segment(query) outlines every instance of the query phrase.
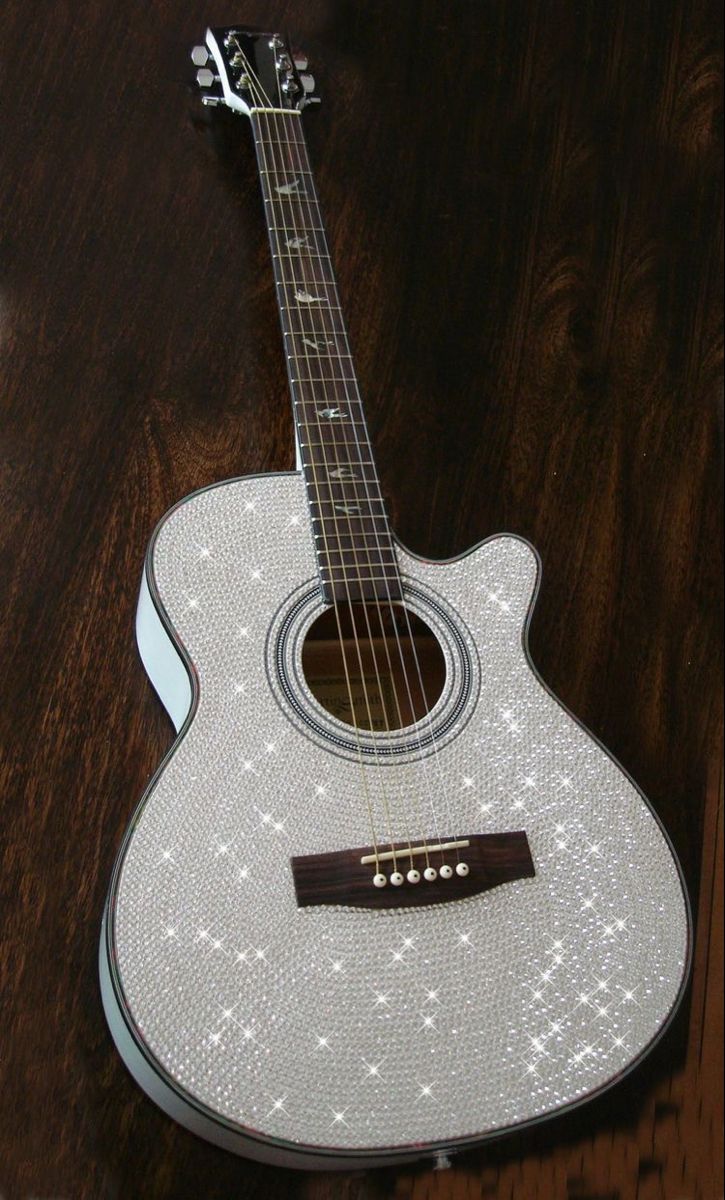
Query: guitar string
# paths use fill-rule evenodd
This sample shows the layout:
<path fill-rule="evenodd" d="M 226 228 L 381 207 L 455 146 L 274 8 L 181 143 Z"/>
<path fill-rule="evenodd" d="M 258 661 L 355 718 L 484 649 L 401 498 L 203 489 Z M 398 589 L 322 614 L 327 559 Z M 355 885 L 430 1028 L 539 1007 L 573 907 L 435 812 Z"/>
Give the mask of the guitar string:
<path fill-rule="evenodd" d="M 395 619 L 395 611 L 393 607 L 388 578 L 384 576 L 388 593 L 388 600 L 391 613 L 392 622 L 404 676 L 406 687 L 408 694 L 408 700 L 411 707 L 411 714 L 414 713 L 410 686 L 405 659 Z M 408 630 L 408 636 L 411 648 L 416 661 L 416 666 L 421 694 L 423 698 L 424 705 L 428 713 L 430 722 L 432 723 L 428 708 L 428 704 L 425 687 L 423 683 L 419 660 L 412 633 L 410 622 L 410 617 L 406 606 L 404 604 L 400 605 L 403 609 Z M 393 691 L 400 722 L 402 727 L 402 715 L 397 690 L 395 686 L 387 641 L 383 638 L 383 643 L 385 647 L 386 655 L 391 673 L 391 682 L 393 686 Z M 437 816 L 434 803 L 431 795 L 431 809 L 434 820 L 434 824 L 437 830 Z M 378 608 L 379 617 L 382 625 L 382 613 L 379 602 L 379 597 L 375 589 L 374 594 Z M 428 787 L 430 792 L 430 781 L 428 775 L 427 768 L 423 767 L 424 775 Z M 349 453 L 349 446 L 347 442 L 346 430 L 343 430 L 346 444 L 348 451 L 349 466 L 351 463 L 351 457 Z M 368 557 L 369 565 L 372 569 L 372 563 L 369 544 L 366 543 L 368 552 Z M 387 709 L 383 703 L 383 710 L 384 718 L 389 729 L 387 718 Z M 379 679 L 379 673 L 377 667 L 377 660 L 374 654 L 374 647 L 372 647 L 374 656 L 376 675 Z M 375 535 L 378 546 L 378 551 L 380 551 L 380 545 L 377 528 L 375 528 Z M 437 748 L 434 741 L 434 749 L 435 757 L 440 772 L 440 767 L 437 756 Z M 426 863 L 429 865 L 429 856 L 427 848 L 427 840 L 425 846 Z M 417 733 L 420 748 L 422 749 L 422 743 L 420 735 L 420 731 L 418 728 Z M 356 483 L 355 488 L 356 498 L 360 498 Z M 369 634 L 370 632 L 369 621 L 367 621 L 367 612 L 365 608 L 367 625 Z M 345 391 L 349 403 L 350 397 L 346 385 Z M 279 132 L 278 127 L 278 122 L 275 116 L 275 123 L 276 131 Z M 363 476 L 367 491 L 368 484 L 367 477 Z M 439 844 L 442 840 L 438 831 L 437 836 Z M 343 336 L 347 342 L 347 333 L 343 330 Z M 355 430 L 357 443 L 359 448 L 359 437 Z M 308 210 L 311 214 L 311 207 L 308 201 Z M 277 76 L 278 88 L 279 90 L 279 76 Z M 334 442 L 335 446 L 338 447 L 340 443 Z M 288 133 L 286 133 L 286 138 L 289 143 Z M 282 103 L 280 90 L 280 107 Z M 335 331 L 336 337 L 339 336 L 338 331 Z M 420 813 L 419 801 L 417 806 Z M 368 501 L 370 499 L 368 490 Z M 280 140 L 278 144 L 283 144 Z M 402 585 L 401 587 L 401 597 L 402 595 Z M 411 867 L 412 865 L 412 855 L 411 857 Z M 382 688 L 380 688 L 381 692 L 382 697 Z M 379 681 L 377 685 L 380 687 Z"/>
<path fill-rule="evenodd" d="M 351 625 L 368 723 L 372 734 L 374 734 L 373 718 L 357 624 L 355 620 L 349 575 L 344 568 L 344 553 L 340 531 L 341 524 L 335 512 L 333 512 L 332 521 L 336 536 Z M 397 853 L 393 835 L 393 822 L 385 778 L 380 775 L 382 804 L 388 829 L 388 834 L 394 873 L 398 872 Z M 320 419 L 320 411 L 313 402 L 316 416 L 316 423 L 322 449 L 323 467 L 328 479 L 330 465 L 327 458 L 327 449 Z M 280 129 L 279 124 L 280 114 L 275 113 L 272 118 L 274 122 L 274 132 L 278 135 L 277 144 L 286 148 L 291 155 L 291 145 L 287 130 L 284 125 L 284 140 L 279 138 Z M 315 468 L 317 464 L 311 460 L 313 478 L 320 514 L 320 521 L 324 536 L 326 532 L 323 505 L 320 501 L 320 491 Z M 289 196 L 289 206 L 292 231 L 296 236 L 306 231 L 299 228 L 294 207 L 295 197 Z M 382 688 L 373 645 L 367 612 L 364 606 L 375 672 L 382 699 Z M 297 292 L 299 286 L 294 280 L 289 281 L 282 270 L 282 285 L 286 299 L 289 300 L 288 288 L 292 287 Z M 312 328 L 306 329 L 303 310 L 298 306 L 297 310 L 301 329 L 309 333 L 317 332 Z M 373 752 L 377 766 L 381 767 L 382 763 L 378 749 L 373 738 Z M 278 205 L 280 214 L 285 222 L 283 202 L 273 201 L 270 187 L 270 204 Z M 311 358 L 306 348 L 304 356 L 310 378 L 313 374 L 310 368 Z M 349 514 L 346 514 L 348 534 L 353 541 L 352 526 Z M 336 605 L 336 590 L 334 584 L 330 584 L 330 595 Z M 326 385 L 323 386 L 324 404 L 330 403 Z M 341 654 L 344 655 L 344 640 L 339 629 Z M 280 177 L 275 161 L 274 178 L 279 181 Z M 302 334 L 296 330 L 293 335 L 296 341 Z M 305 410 L 310 404 L 300 399 Z M 269 133 L 270 117 L 267 115 L 267 132 Z M 352 710 L 353 721 L 357 722 L 357 714 Z M 412 849 L 412 844 L 407 836 L 408 850 Z M 331 562 L 326 542 L 326 558 Z M 381 874 L 378 869 L 379 863 L 376 863 L 376 874 Z M 265 148 L 265 164 L 268 162 Z M 295 109 L 293 115 L 300 116 Z M 297 391 L 301 398 L 301 388 Z M 295 311 L 290 308 L 288 303 L 288 311 Z M 359 732 L 355 733 L 359 741 Z M 305 428 L 309 427 L 305 421 Z"/>
<path fill-rule="evenodd" d="M 389 581 L 388 577 L 383 574 L 382 578 L 384 579 L 388 596 L 388 605 L 390 609 L 397 647 L 403 671 L 403 675 L 408 695 L 408 701 L 411 707 L 411 713 L 414 712 L 409 678 L 403 650 L 395 618 L 395 611 L 393 604 Z M 421 668 L 412 632 L 410 621 L 410 616 L 404 602 L 401 606 L 404 612 L 408 631 L 408 636 L 412 653 L 416 661 L 416 666 L 424 704 L 426 708 L 430 723 L 432 724 L 432 719 L 429 712 L 425 686 L 423 684 Z M 435 803 L 432 797 L 431 786 L 427 768 L 423 766 L 424 776 L 430 795 L 430 802 L 434 825 L 438 842 L 440 844 L 442 840 L 438 827 L 437 815 Z M 392 666 L 387 641 L 384 640 L 384 644 L 389 667 L 391 674 L 391 681 L 393 685 L 393 691 L 400 722 L 402 727 L 402 715 L 398 693 L 394 680 L 392 672 Z M 346 429 L 343 428 L 343 433 L 345 440 L 345 444 L 348 451 L 348 466 L 352 463 Z M 380 619 L 382 626 L 382 610 L 380 604 L 380 598 L 376 590 L 374 593 Z M 439 773 L 442 780 L 442 774 L 439 761 L 437 755 L 437 747 L 433 739 L 434 753 L 435 760 L 438 767 Z M 418 726 L 416 730 L 416 736 L 422 752 L 422 741 L 420 728 L 417 722 L 413 723 Z M 430 861 L 427 843 L 427 839 L 421 838 L 420 840 L 424 841 L 425 849 L 426 864 L 429 865 Z M 367 478 L 363 472 L 363 481 L 366 487 L 368 503 L 370 503 L 370 496 Z M 381 548 L 377 529 L 374 523 L 374 534 L 377 544 L 378 551 L 380 552 Z M 372 563 L 369 544 L 366 541 L 369 565 L 372 569 Z M 360 410 L 362 415 L 362 406 L 359 394 L 352 398 L 355 402 L 360 405 Z M 348 402 L 352 399 L 349 394 L 346 379 L 345 382 L 345 391 Z M 355 436 L 359 454 L 360 450 L 359 436 L 355 428 Z M 354 482 L 356 499 L 360 499 L 356 481 Z M 420 804 L 416 791 L 416 798 L 418 811 L 420 814 Z M 346 331 L 343 328 L 342 337 L 348 342 Z M 308 199 L 308 213 L 312 214 L 311 206 Z M 357 382 L 353 379 L 353 385 L 357 391 Z M 304 167 L 299 167 L 296 169 L 304 171 Z M 379 482 L 376 475 L 376 481 L 379 490 Z M 335 443 L 336 447 L 339 447 L 339 443 Z M 348 344 L 348 356 L 349 354 L 349 342 Z M 320 366 L 321 374 L 322 376 L 322 369 Z M 400 578 L 398 570 L 398 580 Z M 402 584 L 401 586 L 401 596 L 402 594 Z M 453 828 L 452 821 L 451 822 L 451 828 Z M 385 715 L 387 720 L 387 712 Z"/>
<path fill-rule="evenodd" d="M 360 593 L 360 606 L 363 612 L 375 677 L 381 702 L 381 711 L 384 728 L 391 751 L 393 743 L 387 701 L 383 685 L 370 619 L 369 606 L 366 602 L 365 580 L 360 572 L 359 564 L 353 563 L 358 566 L 358 576 L 352 576 L 354 582 L 358 582 Z M 298 197 L 307 201 L 308 222 L 311 229 L 316 227 L 310 196 L 305 189 L 304 176 L 310 174 L 304 164 L 306 157 L 306 147 L 303 136 L 302 141 L 296 144 L 301 148 L 293 151 L 291 140 L 286 132 L 286 147 L 290 160 L 289 169 L 293 170 L 295 178 L 302 177 L 303 185 Z M 400 727 L 403 723 L 401 711 L 392 671 L 392 666 L 384 628 L 382 612 L 376 588 L 373 588 L 373 594 L 377 612 L 381 638 L 386 654 L 392 691 L 398 713 Z M 340 443 L 333 437 L 332 441 L 335 451 L 334 468 L 346 467 L 353 477 L 352 460 L 348 446 L 345 425 L 343 416 L 341 427 L 347 451 L 347 463 L 342 463 L 339 455 Z M 406 840 L 409 853 L 408 870 L 415 869 L 412 851 L 412 841 L 406 813 L 403 808 L 403 817 L 406 830 Z M 325 465 L 327 476 L 327 488 L 330 506 L 334 509 L 338 507 L 333 498 L 332 473 L 328 470 L 327 457 L 325 451 Z M 342 338 L 346 341 L 346 334 L 343 327 L 342 332 L 336 329 L 332 330 L 334 341 L 329 344 L 334 345 L 340 365 L 340 370 L 343 374 L 342 361 L 337 339 Z M 324 241 L 324 231 L 321 237 L 316 236 L 314 252 L 310 254 L 310 266 L 314 277 L 314 265 L 312 260 L 315 256 L 321 264 L 320 241 Z M 311 284 L 305 279 L 304 262 L 300 257 L 300 270 L 303 277 L 301 286 L 293 278 L 293 286 L 320 287 L 320 281 L 315 278 Z M 324 373 L 320 352 L 318 347 L 319 379 L 323 384 L 326 400 L 327 398 L 327 383 L 331 382 Z M 351 514 L 349 508 L 345 506 L 350 541 L 354 544 L 355 540 L 352 528 Z M 370 579 L 373 579 L 373 566 L 368 538 L 364 534 L 364 542 L 367 550 L 368 562 L 371 572 Z M 348 573 L 348 568 L 344 556 L 346 551 L 341 550 L 340 559 L 340 569 L 344 578 Z M 357 624 L 354 607 L 350 604 L 350 616 L 353 626 L 357 633 Z M 315 338 L 327 343 L 328 339 L 315 329 Z M 315 403 L 314 399 L 308 401 L 303 399 L 302 404 L 305 410 Z M 302 386 L 306 381 L 300 380 L 299 391 L 301 398 L 304 394 Z M 379 552 L 382 551 L 375 527 L 375 535 Z M 309 313 L 310 323 L 314 326 L 312 309 Z M 355 558 L 357 552 L 351 547 L 349 553 Z M 341 473 L 340 482 L 344 492 L 344 478 Z M 314 194 L 312 198 L 319 209 L 318 199 Z M 355 499 L 359 499 L 357 487 L 355 483 Z M 324 280 L 324 286 L 327 291 L 328 281 Z M 320 217 L 319 226 L 322 231 L 322 221 Z M 328 359 L 333 361 L 333 355 L 329 354 Z M 330 568 L 330 573 L 334 575 L 334 568 Z M 347 499 L 343 494 L 342 501 Z M 335 394 L 335 402 L 339 398 Z M 331 266 L 327 269 L 331 271 Z"/>
<path fill-rule="evenodd" d="M 425 710 L 428 717 L 429 725 L 432 726 L 432 717 L 428 701 L 419 658 L 412 631 L 409 612 L 405 604 L 401 603 L 407 628 L 410 647 L 413 653 L 420 690 Z M 394 632 L 399 653 L 408 696 L 408 701 L 411 708 L 411 716 L 414 712 L 409 679 L 403 650 L 399 635 L 397 624 L 395 620 L 395 611 L 390 590 L 390 584 L 389 579 L 384 572 L 383 577 L 385 581 Z M 383 638 L 383 642 L 393 687 L 393 693 L 398 713 L 398 718 L 402 727 L 402 715 L 398 693 L 394 680 L 392 665 L 387 639 Z M 371 649 L 372 647 L 376 674 L 381 695 L 384 720 L 389 732 L 389 727 L 387 715 L 387 707 L 385 703 L 380 682 L 376 656 L 375 656 L 371 637 Z M 357 401 L 360 405 L 362 415 L 362 407 L 359 396 L 359 391 L 356 380 L 348 381 L 343 374 L 342 378 L 345 384 L 345 392 L 349 403 L 350 397 L 347 386 L 348 382 L 352 382 L 355 389 L 358 392 Z M 380 604 L 380 598 L 376 589 L 373 590 L 382 631 L 382 610 Z M 341 334 L 338 330 L 334 330 L 336 341 L 338 336 L 342 336 L 345 342 L 348 346 L 348 354 L 344 357 L 350 357 L 349 352 L 349 343 L 343 321 L 343 329 Z M 343 428 L 345 440 L 345 445 L 348 452 L 348 465 L 354 477 L 354 473 L 351 468 L 352 460 L 350 452 L 349 444 L 347 440 L 347 431 Z M 434 751 L 435 760 L 442 778 L 440 763 L 438 759 L 438 749 L 434 739 L 432 739 Z M 291 144 L 287 130 L 285 126 L 285 139 L 290 156 L 292 157 Z M 363 479 L 367 493 L 368 502 L 370 501 L 369 482 L 363 471 Z M 375 537 L 379 554 L 381 549 L 377 528 L 374 521 L 374 527 Z M 372 562 L 369 543 L 366 542 L 366 546 L 368 555 L 368 564 L 372 571 Z M 435 824 L 437 830 L 437 820 L 435 806 L 431 800 L 431 806 Z M 305 168 L 299 164 L 292 163 L 296 171 L 300 170 L 304 172 Z M 277 79 L 280 103 L 281 108 L 283 104 L 281 93 L 279 89 L 279 75 L 277 75 Z M 308 212 L 312 213 L 311 207 L 307 193 L 303 191 L 303 194 L 308 201 Z M 356 481 L 354 481 L 354 486 L 356 499 L 360 499 Z M 423 768 L 426 780 L 430 789 L 430 782 L 428 778 L 427 768 Z M 275 114 L 275 131 L 279 133 L 279 123 Z M 359 453 L 360 447 L 359 437 L 355 429 L 355 436 Z M 444 788 L 444 792 L 447 801 L 450 815 L 450 800 Z M 429 864 L 429 857 L 426 843 L 425 854 L 427 864 Z M 301 143 L 297 143 L 297 139 L 293 139 L 296 144 L 301 144 L 305 149 L 304 136 Z M 460 853 L 456 847 L 456 857 L 460 862 Z M 420 736 L 420 731 L 418 728 L 418 735 L 419 745 L 422 747 Z M 379 490 L 379 481 L 375 472 L 375 482 L 378 483 L 378 492 Z M 285 145 L 282 141 L 278 139 L 278 145 Z M 322 374 L 322 368 L 320 365 L 321 379 L 325 378 Z M 438 831 L 438 843 L 442 840 Z M 339 359 L 341 356 L 335 342 Z M 340 443 L 333 442 L 337 449 Z M 354 619 L 351 612 L 351 618 L 354 627 Z M 369 621 L 367 621 L 368 627 L 368 632 L 370 633 Z M 329 255 L 327 255 L 328 261 L 331 261 Z M 341 552 L 341 562 L 344 560 Z M 451 828 L 453 828 L 453 823 L 451 818 Z M 316 257 L 320 257 L 319 250 Z M 402 597 L 402 583 L 401 585 L 401 599 Z M 322 435 L 320 430 L 321 443 L 322 441 Z M 365 607 L 366 617 L 367 620 L 367 611 Z M 309 354 L 307 357 L 309 366 Z M 340 545 L 340 540 L 338 535 L 338 542 Z M 324 231 L 322 240 L 324 241 Z M 317 279 L 314 283 L 318 284 Z M 396 563 L 396 572 L 397 570 L 397 561 Z M 412 864 L 412 855 L 411 857 L 411 866 Z M 314 197 L 316 204 L 317 199 Z M 398 570 L 398 578 L 400 579 L 399 574 Z M 290 209 L 292 205 L 290 201 Z M 325 285 L 327 288 L 327 281 Z M 372 456 L 370 459 L 372 463 Z"/>
<path fill-rule="evenodd" d="M 333 590 L 332 597 L 334 610 L 349 701 L 355 730 L 357 753 L 363 788 L 370 823 L 376 874 L 380 874 L 379 846 L 375 830 L 374 808 L 368 787 L 368 779 L 363 758 L 358 723 L 358 718 L 348 663 L 346 653 L 338 604 Z M 266 145 L 263 136 L 261 114 L 257 123 L 260 140 L 258 144 L 268 178 Z M 364 697 L 370 725 L 373 725 L 358 645 L 356 646 L 360 666 Z M 329 560 L 329 546 L 326 526 L 323 520 L 321 526 L 326 555 Z M 313 482 L 318 498 L 318 507 L 322 513 L 317 478 L 313 471 Z M 394 869 L 397 869 L 396 853 L 391 834 L 391 847 Z M 282 285 L 286 300 L 289 301 L 287 284 L 283 276 Z M 251 65 L 247 63 L 247 68 L 251 81 L 255 78 Z M 275 230 L 275 238 L 278 252 L 280 248 L 279 231 Z M 270 102 L 262 92 L 262 107 Z M 318 421 L 318 431 L 322 441 L 322 432 Z M 274 203 L 270 194 L 269 201 L 273 207 Z M 261 97 L 257 89 L 257 100 Z M 288 311 L 293 311 L 287 303 Z M 338 546 L 341 541 L 338 535 Z"/>
<path fill-rule="evenodd" d="M 374 811 L 367 784 L 367 778 L 357 724 L 357 718 L 353 690 L 343 644 L 342 629 L 337 605 L 333 603 L 339 639 L 342 649 L 342 659 L 348 697 L 355 724 L 358 763 L 371 833 L 371 837 L 376 873 L 380 872 L 379 849 L 375 829 Z M 255 75 L 246 57 L 239 47 L 240 52 L 245 60 L 250 82 L 250 89 L 253 93 L 257 90 L 257 100 L 269 104 L 269 100 L 263 92 L 261 96 L 255 86 Z M 266 165 L 266 155 L 261 127 L 257 131 L 260 136 L 257 143 L 261 148 L 261 154 Z M 254 113 L 250 113 L 253 132 L 255 131 Z M 326 530 L 323 525 L 323 539 L 327 548 Z M 275 232 L 278 251 L 279 249 L 279 238 Z"/>
<path fill-rule="evenodd" d="M 403 601 L 400 606 L 402 610 L 406 624 L 409 643 L 425 711 L 424 716 L 427 720 L 436 767 L 442 787 L 442 791 L 446 804 L 451 831 L 450 837 L 455 837 L 451 807 L 450 796 L 446 787 L 436 739 L 433 733 L 432 715 L 423 678 L 423 674 L 419 657 L 413 636 L 409 612 L 407 606 Z M 397 649 L 399 653 L 410 706 L 412 715 L 413 709 L 411 691 L 402 646 L 398 634 L 394 608 L 388 580 L 384 571 L 383 575 L 388 595 L 388 603 L 396 636 Z M 436 835 L 439 845 L 442 840 L 440 836 L 435 805 L 431 797 L 430 801 Z M 358 394 L 356 399 L 362 415 L 362 404 L 358 389 L 357 380 L 353 380 L 353 386 Z M 357 430 L 357 426 L 353 423 L 353 431 L 359 453 L 360 449 L 359 436 Z M 363 479 L 367 495 L 368 504 L 370 502 L 370 496 L 365 472 L 363 472 Z M 373 521 L 378 551 L 380 552 L 380 545 L 375 521 Z M 344 384 L 346 397 L 350 401 L 347 380 Z M 427 769 L 424 764 L 423 769 L 430 792 L 430 785 L 427 774 Z M 461 861 L 459 847 L 455 851 L 457 863 Z M 403 591 L 398 568 L 396 563 L 396 570 L 401 586 L 401 600 Z M 399 714 L 400 710 L 397 693 L 393 687 Z M 377 472 L 374 467 L 378 492 L 380 493 L 379 481 L 377 477 Z M 419 746 L 422 752 L 422 739 L 418 729 Z M 343 334 L 349 350 L 349 342 L 345 330 Z M 347 449 L 347 432 L 343 429 Z M 372 565 L 368 547 L 368 556 L 370 567 Z M 357 486 L 355 485 L 356 498 L 358 497 Z M 332 269 L 331 260 L 328 255 L 328 260 Z M 308 202 L 308 212 L 312 211 Z M 377 600 L 377 592 L 374 587 L 375 596 Z M 428 866 L 428 858 L 426 849 L 426 857 Z"/>
<path fill-rule="evenodd" d="M 389 577 L 383 569 L 382 577 L 387 593 L 387 606 L 391 615 L 393 631 L 402 669 L 411 717 L 419 750 L 423 750 L 420 726 L 416 718 L 406 660 L 395 616 L 396 610 L 391 592 Z M 361 401 L 359 394 L 351 396 L 347 385 L 352 382 L 353 388 L 357 393 L 357 381 L 346 379 L 342 363 L 343 356 L 351 360 L 348 335 L 343 323 L 342 333 L 335 332 L 336 339 L 335 344 L 337 356 L 340 361 L 340 380 L 344 383 L 347 403 L 356 412 L 355 406 L 359 406 L 364 425 L 364 418 Z M 396 685 L 388 639 L 383 637 L 383 644 L 391 683 L 391 687 L 400 728 L 404 727 L 399 689 Z M 359 490 L 357 477 L 352 468 L 353 458 L 345 424 L 341 426 L 347 458 L 346 466 L 350 469 L 356 503 L 363 499 Z M 437 815 L 430 782 L 427 770 L 423 768 L 436 835 L 439 845 L 442 841 L 438 828 Z M 384 633 L 383 606 L 377 585 L 373 589 L 373 597 L 381 630 Z M 395 569 L 401 592 L 401 607 L 405 608 L 402 583 L 389 529 L 387 531 L 391 555 L 395 560 Z M 369 539 L 365 536 L 364 541 L 371 581 L 375 582 L 374 569 Z M 378 502 L 370 495 L 370 483 L 364 470 L 362 480 L 366 494 L 365 498 L 372 513 L 372 504 Z M 310 225 L 314 225 L 311 199 L 319 207 L 319 202 L 315 194 L 310 197 L 304 190 L 302 194 L 306 199 Z M 373 518 L 373 534 L 379 556 L 382 560 L 382 548 L 377 523 L 379 518 Z M 383 704 L 383 713 L 389 742 L 392 747 L 392 733 L 388 717 L 387 705 Z M 430 868 L 430 855 L 427 838 L 423 836 L 419 840 L 423 842 L 424 854 L 426 867 Z M 363 461 L 362 448 L 355 424 L 353 423 L 358 460 Z M 293 164 L 295 177 L 299 171 L 312 177 L 301 161 Z M 420 799 L 416 790 L 415 798 L 419 824 L 423 828 Z M 409 617 L 406 610 L 409 638 L 412 651 L 416 653 Z M 330 257 L 326 255 L 330 264 L 329 271 L 334 277 L 329 283 L 325 279 L 323 287 L 335 287 L 334 273 L 332 269 Z M 342 337 L 348 353 L 341 355 L 337 344 L 337 337 Z M 374 480 L 382 506 L 382 500 L 378 477 L 373 464 Z M 373 655 L 378 683 L 380 687 L 377 657 L 373 649 Z M 411 870 L 416 868 L 411 854 L 409 866 Z M 324 380 L 324 372 L 320 361 L 320 378 Z M 334 442 L 336 449 L 340 450 L 340 443 Z M 319 240 L 324 242 L 324 230 Z M 339 456 L 336 460 L 336 465 L 340 465 Z M 314 280 L 315 285 L 319 286 L 319 280 Z M 412 848 L 410 837 L 408 848 Z M 306 147 L 303 141 L 302 146 L 306 152 Z M 362 576 L 358 575 L 358 580 L 362 581 Z M 319 248 L 316 256 L 320 258 Z M 366 622 L 370 633 L 369 621 Z M 357 503 L 358 508 L 365 507 Z M 369 460 L 372 464 L 372 455 Z"/>

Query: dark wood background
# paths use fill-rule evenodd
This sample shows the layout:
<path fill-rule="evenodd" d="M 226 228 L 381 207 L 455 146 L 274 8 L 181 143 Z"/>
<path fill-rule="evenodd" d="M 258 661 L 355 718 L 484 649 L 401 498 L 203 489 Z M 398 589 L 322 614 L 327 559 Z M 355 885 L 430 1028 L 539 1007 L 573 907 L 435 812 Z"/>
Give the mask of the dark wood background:
<path fill-rule="evenodd" d="M 2 844 L 0 976 L 0 1197 L 57 1200 L 379 1197 L 604 1200 L 717 1200 L 722 1190 L 721 998 L 721 601 L 719 5 L 703 0 L 440 0 L 264 2 L 141 0 L 5 1 L 0 14 L 2 145 L 0 164 L 0 343 L 2 391 Z M 693 988 L 672 1029 L 645 1065 L 606 1098 L 533 1132 L 462 1156 L 448 1173 L 421 1167 L 326 1177 L 263 1168 L 214 1149 L 172 1124 L 132 1084 L 106 1033 L 96 978 L 96 947 L 105 889 L 124 826 L 172 734 L 137 659 L 131 626 L 144 549 L 155 522 L 172 502 L 213 479 L 292 466 L 292 434 L 270 270 L 248 129 L 242 120 L 210 121 L 193 94 L 188 49 L 210 21 L 286 26 L 310 55 L 326 104 L 306 120 L 385 488 L 401 540 L 426 556 L 451 556 L 491 533 L 507 529 L 530 538 L 543 555 L 544 581 L 531 633 L 532 654 L 545 679 L 637 778 L 671 833 L 690 881 L 698 926 Z"/>

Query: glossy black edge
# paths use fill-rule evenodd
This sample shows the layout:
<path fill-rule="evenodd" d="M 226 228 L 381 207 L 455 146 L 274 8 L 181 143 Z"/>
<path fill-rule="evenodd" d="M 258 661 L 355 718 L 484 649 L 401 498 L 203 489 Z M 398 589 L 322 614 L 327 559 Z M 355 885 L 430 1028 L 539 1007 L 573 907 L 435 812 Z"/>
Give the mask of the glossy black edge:
<path fill-rule="evenodd" d="M 635 1070 L 665 1035 L 679 1009 L 690 978 L 693 956 L 693 926 L 691 905 L 681 864 L 670 837 L 656 812 L 633 778 L 596 736 L 557 697 L 542 678 L 530 656 L 528 637 L 530 624 L 541 584 L 542 564 L 537 548 L 520 535 L 503 532 L 488 536 L 459 555 L 435 561 L 416 554 L 394 539 L 401 550 L 416 562 L 443 566 L 459 562 L 489 543 L 503 537 L 523 543 L 536 561 L 536 575 L 522 631 L 522 645 L 529 668 L 537 681 L 566 714 L 595 742 L 640 796 L 661 831 L 677 869 L 687 920 L 687 953 L 679 989 L 671 1009 L 649 1043 L 625 1067 L 604 1084 L 576 1100 L 525 1121 L 454 1140 L 389 1147 L 375 1147 L 367 1150 L 305 1145 L 274 1138 L 238 1125 L 203 1105 L 177 1084 L 144 1044 L 125 1003 L 114 951 L 113 924 L 117 883 L 128 844 L 140 816 L 166 766 L 192 724 L 198 705 L 199 688 L 197 672 L 164 608 L 153 577 L 153 552 L 160 530 L 180 506 L 215 488 L 261 478 L 302 478 L 302 472 L 265 472 L 219 481 L 196 490 L 177 502 L 160 520 L 151 537 L 145 557 L 144 570 L 149 591 L 163 627 L 188 672 L 193 698 L 187 717 L 136 806 L 116 858 L 103 916 L 100 953 L 105 953 L 115 1002 L 128 1032 L 150 1068 L 179 1103 L 193 1110 L 205 1121 L 239 1139 L 238 1153 L 275 1166 L 275 1147 L 286 1166 L 308 1169 L 352 1170 L 356 1165 L 369 1167 L 408 1162 L 427 1157 L 457 1153 L 562 1117 L 604 1094 Z M 180 1116 L 173 1116 L 156 1100 L 156 1104 L 174 1120 L 188 1128 Z M 213 1135 L 196 1134 L 214 1143 Z"/>

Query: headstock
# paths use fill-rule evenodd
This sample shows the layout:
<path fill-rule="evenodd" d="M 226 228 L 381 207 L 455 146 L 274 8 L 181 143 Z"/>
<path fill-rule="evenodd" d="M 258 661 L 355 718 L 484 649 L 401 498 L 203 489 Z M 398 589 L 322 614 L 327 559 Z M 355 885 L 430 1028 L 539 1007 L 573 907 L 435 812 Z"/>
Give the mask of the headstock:
<path fill-rule="evenodd" d="M 205 46 L 195 46 L 190 57 L 197 68 L 197 82 L 203 91 L 202 102 L 207 105 L 223 105 L 238 113 L 248 115 L 255 109 L 299 110 L 311 103 L 319 103 L 319 98 L 313 96 L 315 81 L 307 71 L 307 57 L 290 50 L 280 34 L 234 27 L 207 29 Z"/>

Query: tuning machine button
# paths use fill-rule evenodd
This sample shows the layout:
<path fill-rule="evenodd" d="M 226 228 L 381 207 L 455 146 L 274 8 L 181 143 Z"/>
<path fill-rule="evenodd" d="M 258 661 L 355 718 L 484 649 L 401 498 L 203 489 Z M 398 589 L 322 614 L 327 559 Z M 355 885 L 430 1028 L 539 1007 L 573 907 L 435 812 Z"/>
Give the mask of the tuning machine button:
<path fill-rule="evenodd" d="M 314 77 L 310 74 L 306 73 L 302 73 L 299 77 L 305 95 L 308 96 L 314 91 L 316 86 Z"/>
<path fill-rule="evenodd" d="M 303 72 L 307 71 L 309 61 L 306 55 L 297 51 L 293 51 L 292 56 L 292 60 L 297 71 L 299 72 Z"/>
<path fill-rule="evenodd" d="M 192 63 L 197 67 L 204 67 L 209 59 L 209 53 L 206 46 L 198 45 L 193 47 L 191 54 Z"/>
<path fill-rule="evenodd" d="M 213 71 L 207 68 L 200 68 L 196 74 L 196 80 L 199 87 L 204 88 L 211 87 L 215 82 L 219 81 L 219 76 L 215 75 Z"/>

